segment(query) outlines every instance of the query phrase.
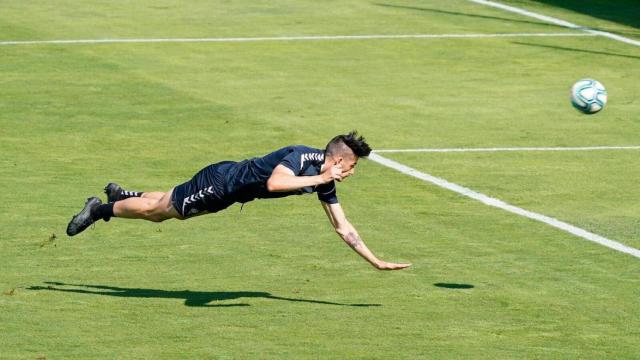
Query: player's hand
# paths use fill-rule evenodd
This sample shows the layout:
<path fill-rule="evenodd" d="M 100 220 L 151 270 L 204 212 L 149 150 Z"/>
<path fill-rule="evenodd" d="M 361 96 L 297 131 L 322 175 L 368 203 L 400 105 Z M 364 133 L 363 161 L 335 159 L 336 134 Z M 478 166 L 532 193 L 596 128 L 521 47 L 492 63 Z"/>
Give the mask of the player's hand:
<path fill-rule="evenodd" d="M 378 270 L 398 270 L 406 268 L 411 266 L 412 264 L 408 263 L 410 264 L 404 263 L 405 264 L 397 263 L 391 263 L 383 261 L 378 262 L 375 266 Z"/>
<path fill-rule="evenodd" d="M 327 183 L 334 180 L 341 181 L 343 177 L 342 174 L 342 167 L 339 163 L 338 165 L 334 165 L 327 169 L 323 172 L 323 177 L 326 183 Z"/>

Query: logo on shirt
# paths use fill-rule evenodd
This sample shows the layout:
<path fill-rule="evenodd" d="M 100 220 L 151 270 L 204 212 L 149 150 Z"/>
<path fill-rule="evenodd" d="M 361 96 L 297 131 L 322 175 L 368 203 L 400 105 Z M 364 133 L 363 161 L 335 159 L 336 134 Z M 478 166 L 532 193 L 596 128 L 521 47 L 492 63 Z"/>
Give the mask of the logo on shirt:
<path fill-rule="evenodd" d="M 301 156 L 301 165 L 300 169 L 304 168 L 304 162 L 307 161 L 317 161 L 321 162 L 324 161 L 324 154 L 322 153 L 303 153 Z"/>

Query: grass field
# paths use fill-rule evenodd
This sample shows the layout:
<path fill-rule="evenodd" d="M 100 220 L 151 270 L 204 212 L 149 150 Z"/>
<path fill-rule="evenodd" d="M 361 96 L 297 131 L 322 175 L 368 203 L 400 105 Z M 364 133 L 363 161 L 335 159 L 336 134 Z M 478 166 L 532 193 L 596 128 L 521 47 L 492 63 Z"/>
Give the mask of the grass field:
<path fill-rule="evenodd" d="M 160 43 L 40 44 L 0 45 L 0 189 L 0 359 L 268 359 L 385 359 L 640 359 L 640 260 L 543 224 L 483 204 L 369 161 L 360 161 L 356 175 L 337 187 L 341 204 L 369 247 L 384 260 L 414 263 L 410 270 L 377 272 L 344 245 L 334 233 L 315 196 L 256 201 L 213 215 L 159 224 L 113 219 L 70 239 L 64 232 L 68 221 L 89 195 L 99 195 L 106 182 L 115 181 L 132 190 L 168 190 L 211 162 L 258 156 L 291 143 L 322 147 L 334 135 L 358 128 L 375 149 L 598 146 L 640 145 L 640 47 L 597 36 L 519 37 Z M 0 42 L 41 40 L 265 37 L 343 35 L 585 33 L 467 1 L 190 1 L 188 6 L 176 1 L 7 1 L 0 12 Z M 446 153 L 390 153 L 383 156 L 532 211 L 550 216 L 635 248 L 640 248 L 639 150 L 570 152 Z M 511 0 L 504 3 L 640 41 L 638 1 L 555 1 Z M 610 101 L 602 113 L 585 117 L 570 107 L 567 89 L 582 77 L 594 77 L 606 85 Z"/>

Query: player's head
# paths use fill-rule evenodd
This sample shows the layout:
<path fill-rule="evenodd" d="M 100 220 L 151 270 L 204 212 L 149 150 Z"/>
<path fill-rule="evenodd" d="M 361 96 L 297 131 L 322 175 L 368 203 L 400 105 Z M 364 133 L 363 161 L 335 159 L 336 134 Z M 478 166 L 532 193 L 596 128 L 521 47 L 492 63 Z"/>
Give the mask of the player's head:
<path fill-rule="evenodd" d="M 370 154 L 371 150 L 364 137 L 358 135 L 357 131 L 354 130 L 347 134 L 335 136 L 327 145 L 325 151 L 325 163 L 331 166 L 336 165 L 341 165 L 344 179 L 354 173 L 354 169 L 357 164 L 358 159 L 362 157 L 366 157 Z"/>

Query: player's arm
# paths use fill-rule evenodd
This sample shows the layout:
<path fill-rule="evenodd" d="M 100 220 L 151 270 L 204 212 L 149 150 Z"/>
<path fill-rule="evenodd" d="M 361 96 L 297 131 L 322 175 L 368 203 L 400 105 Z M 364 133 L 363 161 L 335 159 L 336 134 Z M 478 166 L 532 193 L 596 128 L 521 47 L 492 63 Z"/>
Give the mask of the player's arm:
<path fill-rule="evenodd" d="M 326 213 L 335 230 L 338 234 L 345 242 L 348 245 L 362 257 L 379 270 L 396 270 L 405 268 L 411 266 L 411 264 L 401 264 L 385 262 L 377 258 L 367 247 L 352 224 L 348 221 L 339 203 L 331 204 L 321 202 Z"/>
<path fill-rule="evenodd" d="M 297 190 L 303 188 L 303 187 L 314 186 L 327 183 L 335 179 L 340 181 L 342 178 L 342 171 L 340 166 L 333 166 L 320 174 L 315 176 L 296 176 L 292 170 L 281 164 L 275 167 L 271 175 L 267 181 L 267 189 L 271 192 L 284 192 Z"/>

